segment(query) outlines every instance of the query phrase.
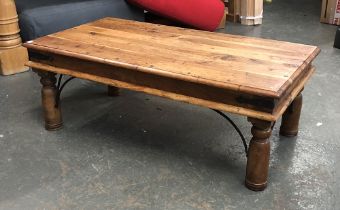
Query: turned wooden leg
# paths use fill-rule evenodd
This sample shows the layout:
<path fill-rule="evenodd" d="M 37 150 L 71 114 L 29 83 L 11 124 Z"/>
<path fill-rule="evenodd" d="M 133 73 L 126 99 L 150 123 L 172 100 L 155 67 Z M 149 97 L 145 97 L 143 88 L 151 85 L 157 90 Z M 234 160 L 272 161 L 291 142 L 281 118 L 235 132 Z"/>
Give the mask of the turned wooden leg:
<path fill-rule="evenodd" d="M 282 117 L 282 121 L 280 129 L 280 135 L 288 137 L 292 137 L 297 135 L 298 133 L 299 122 L 302 105 L 303 98 L 301 92 L 293 101 L 290 105 L 285 112 Z"/>
<path fill-rule="evenodd" d="M 120 89 L 114 86 L 108 86 L 108 96 L 112 97 L 119 96 L 119 92 L 121 92 L 118 90 Z"/>
<path fill-rule="evenodd" d="M 42 104 L 44 112 L 45 124 L 45 126 L 46 130 L 50 130 L 51 131 L 60 129 L 62 126 L 62 118 L 60 108 L 60 103 L 57 107 L 56 104 L 56 93 L 57 95 L 56 80 L 55 75 L 54 73 L 46 72 L 38 72 L 38 73 L 41 78 L 40 83 L 41 81 L 42 87 L 43 86 L 41 91 L 42 97 Z"/>
<path fill-rule="evenodd" d="M 22 46 L 22 41 L 19 34 L 20 30 L 19 28 L 18 21 L 19 21 L 17 12 L 15 2 L 14 0 L 0 0 L 0 75 L 9 75 L 26 71 L 29 69 L 25 64 L 28 60 L 28 56 L 27 49 Z"/>
<path fill-rule="evenodd" d="M 270 122 L 249 118 L 249 120 L 253 126 L 251 130 L 253 136 L 250 142 L 248 153 L 248 157 L 247 164 L 245 185 L 250 189 L 256 191 L 261 191 L 265 189 L 267 185 L 268 171 L 269 166 L 270 148 L 270 144 L 269 139 L 271 135 L 272 129 L 272 122 Z"/>

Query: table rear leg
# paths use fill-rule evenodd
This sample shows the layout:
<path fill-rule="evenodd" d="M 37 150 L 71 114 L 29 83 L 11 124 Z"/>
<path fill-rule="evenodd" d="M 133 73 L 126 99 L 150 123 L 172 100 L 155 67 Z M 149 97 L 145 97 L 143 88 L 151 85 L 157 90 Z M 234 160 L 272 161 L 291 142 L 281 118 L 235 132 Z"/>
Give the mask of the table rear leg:
<path fill-rule="evenodd" d="M 272 122 L 264 121 L 251 118 L 247 119 L 252 123 L 253 126 L 251 130 L 253 136 L 250 142 L 248 153 L 248 157 L 247 164 L 245 186 L 251 190 L 257 191 L 261 191 L 265 189 L 267 185 L 270 151 L 270 144 L 269 139 L 271 135 L 272 129 Z"/>
<path fill-rule="evenodd" d="M 50 131 L 57 130 L 61 128 L 63 124 L 62 122 L 62 118 L 60 108 L 60 103 L 56 106 L 56 96 L 58 92 L 56 85 L 56 80 L 55 76 L 56 74 L 48 72 L 43 72 L 39 71 L 38 73 L 41 78 L 40 83 L 41 81 L 42 87 L 41 93 L 42 97 L 42 104 L 44 113 L 45 123 L 45 128 Z"/>
<path fill-rule="evenodd" d="M 301 92 L 293 101 L 282 116 L 282 120 L 280 130 L 280 135 L 288 137 L 292 137 L 297 135 L 298 133 L 299 123 L 300 115 L 302 107 L 302 103 L 303 99 Z"/>
<path fill-rule="evenodd" d="M 108 85 L 108 96 L 113 97 L 119 96 L 120 91 L 118 87 L 117 89 L 117 87 Z"/>

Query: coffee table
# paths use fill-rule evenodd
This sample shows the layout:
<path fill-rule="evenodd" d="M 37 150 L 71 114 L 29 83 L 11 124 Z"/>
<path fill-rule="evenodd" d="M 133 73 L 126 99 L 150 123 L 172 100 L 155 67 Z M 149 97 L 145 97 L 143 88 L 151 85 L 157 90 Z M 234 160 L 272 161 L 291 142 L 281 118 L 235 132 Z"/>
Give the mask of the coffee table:
<path fill-rule="evenodd" d="M 269 141 L 274 123 L 283 115 L 280 130 L 280 134 L 284 136 L 296 136 L 298 132 L 298 127 L 302 103 L 302 97 L 301 93 L 306 83 L 316 69 L 310 64 L 320 51 L 318 47 L 272 40 L 207 32 L 111 18 L 105 18 L 100 20 L 86 24 L 25 43 L 30 53 L 30 60 L 27 65 L 33 68 L 41 77 L 42 91 L 42 101 L 44 112 L 46 129 L 51 130 L 59 129 L 62 125 L 62 120 L 59 102 L 60 93 L 66 83 L 75 78 L 87 79 L 108 85 L 110 95 L 118 94 L 118 88 L 123 88 L 172 99 L 221 111 L 233 113 L 247 117 L 252 125 L 252 136 L 247 153 L 246 186 L 251 190 L 263 190 L 267 185 L 270 149 Z M 66 75 L 70 76 L 63 85 L 61 77 L 57 80 L 56 75 Z"/>

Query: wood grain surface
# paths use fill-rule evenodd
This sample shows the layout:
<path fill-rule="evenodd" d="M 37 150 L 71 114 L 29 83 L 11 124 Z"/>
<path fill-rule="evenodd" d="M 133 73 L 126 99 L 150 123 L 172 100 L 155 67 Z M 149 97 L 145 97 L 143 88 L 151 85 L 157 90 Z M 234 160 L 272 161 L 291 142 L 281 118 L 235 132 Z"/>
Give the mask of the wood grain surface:
<path fill-rule="evenodd" d="M 301 79 L 301 75 L 308 74 L 310 64 L 320 51 L 317 47 L 280 41 L 200 31 L 132 21 L 112 18 L 105 18 L 100 20 L 54 34 L 46 36 L 25 44 L 27 48 L 44 52 L 48 52 L 105 64 L 127 69 L 211 86 L 234 91 L 261 96 L 277 98 L 287 95 L 286 91 L 292 88 L 295 81 Z"/>

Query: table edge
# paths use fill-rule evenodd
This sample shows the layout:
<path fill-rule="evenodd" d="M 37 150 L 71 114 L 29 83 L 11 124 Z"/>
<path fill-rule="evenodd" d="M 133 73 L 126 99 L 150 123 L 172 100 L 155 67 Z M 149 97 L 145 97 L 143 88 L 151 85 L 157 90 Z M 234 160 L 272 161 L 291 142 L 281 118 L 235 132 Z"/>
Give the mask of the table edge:
<path fill-rule="evenodd" d="M 100 63 L 131 70 L 139 71 L 152 74 L 171 78 L 176 79 L 180 79 L 184 81 L 192 82 L 211 86 L 224 89 L 230 90 L 253 95 L 269 97 L 276 98 L 280 98 L 290 84 L 287 80 L 286 84 L 287 83 L 284 90 L 272 91 L 240 85 L 235 84 L 231 83 L 218 82 L 205 79 L 201 78 L 194 77 L 182 74 L 177 74 L 159 69 L 152 68 L 146 67 L 141 67 L 136 65 L 125 63 L 120 62 L 83 54 L 80 54 L 64 50 L 57 49 L 41 45 L 38 45 L 33 42 L 28 42 L 23 44 L 23 46 L 29 49 L 36 50 L 42 52 L 73 57 L 76 58 Z M 316 57 L 319 52 L 317 46 L 314 52 L 309 58 L 310 62 Z"/>
<path fill-rule="evenodd" d="M 120 81 L 92 75 L 85 73 L 75 72 L 70 70 L 52 66 L 44 64 L 37 62 L 29 61 L 26 65 L 32 68 L 44 71 L 52 72 L 58 74 L 62 74 L 76 77 L 82 79 L 90 80 L 104 84 L 111 85 L 121 88 L 129 89 L 135 91 L 143 92 L 149 94 L 167 98 L 174 100 L 209 108 L 216 109 L 227 112 L 254 118 L 269 121 L 276 121 L 283 113 L 292 101 L 296 96 L 303 88 L 305 84 L 311 76 L 315 68 L 313 67 L 308 74 L 291 93 L 283 103 L 285 104 L 279 110 L 274 113 L 269 113 L 231 105 L 219 103 L 191 97 L 169 92 L 151 88 L 143 86 L 136 85 Z"/>

